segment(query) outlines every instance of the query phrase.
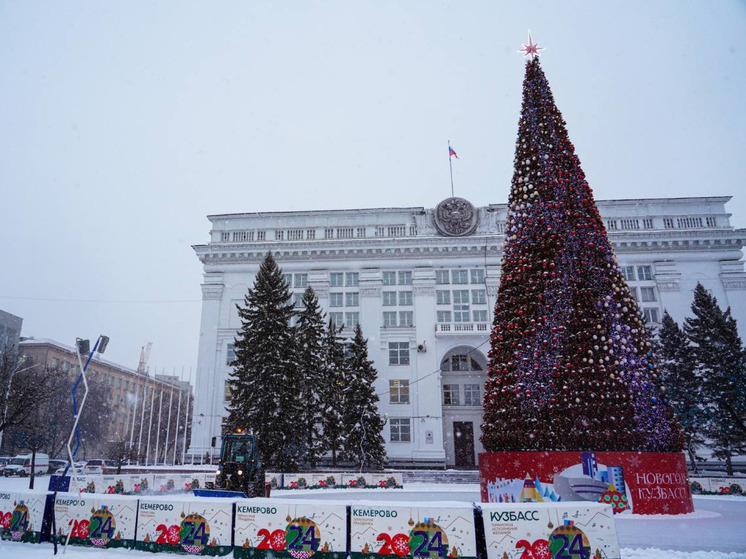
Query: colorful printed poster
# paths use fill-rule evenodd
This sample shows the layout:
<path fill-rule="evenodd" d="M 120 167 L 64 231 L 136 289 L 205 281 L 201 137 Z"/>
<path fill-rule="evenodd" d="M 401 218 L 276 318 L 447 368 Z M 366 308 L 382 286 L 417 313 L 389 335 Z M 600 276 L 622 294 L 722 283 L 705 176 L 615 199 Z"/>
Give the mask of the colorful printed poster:
<path fill-rule="evenodd" d="M 151 474 L 138 474 L 134 475 L 130 475 L 123 478 L 125 495 L 135 495 L 150 494 L 154 485 L 154 476 Z"/>
<path fill-rule="evenodd" d="M 709 478 L 689 478 L 690 490 L 692 494 L 699 494 L 708 493 L 711 491 L 710 480 Z"/>
<path fill-rule="evenodd" d="M 372 479 L 373 474 L 369 473 L 342 473 L 342 486 L 350 488 L 361 488 L 372 487 Z"/>
<path fill-rule="evenodd" d="M 32 543 L 39 543 L 41 539 L 41 530 L 44 517 L 47 497 L 48 493 L 16 492 L 8 492 L 0 491 L 0 537 L 5 540 L 18 541 Z"/>
<path fill-rule="evenodd" d="M 58 540 L 64 545 L 69 535 L 69 543 L 74 545 L 91 546 L 103 548 L 118 547 L 132 548 L 134 543 L 137 508 L 137 498 L 115 495 L 91 495 L 87 494 L 73 495 L 58 495 L 54 507 Z"/>
<path fill-rule="evenodd" d="M 390 556 L 428 558 L 454 558 L 475 559 L 477 554 L 474 524 L 474 508 L 462 502 L 440 503 L 415 503 L 410 506 L 393 506 L 382 503 L 371 503 L 351 505 L 351 559 L 369 559 L 376 556 Z"/>
<path fill-rule="evenodd" d="M 529 503 L 490 504 L 481 504 L 488 559 L 516 559 L 528 557 L 539 559 L 620 559 L 620 553 L 614 517 L 611 506 L 595 503 Z"/>
<path fill-rule="evenodd" d="M 309 489 L 311 485 L 313 474 L 309 473 L 296 473 L 292 474 L 286 473 L 284 476 L 284 489 Z"/>
<path fill-rule="evenodd" d="M 341 475 L 338 473 L 314 473 L 312 477 L 312 488 L 333 488 L 338 486 L 338 483 L 341 483 Z"/>
<path fill-rule="evenodd" d="M 709 491 L 713 493 L 722 494 L 729 494 L 742 495 L 746 493 L 746 479 L 732 478 L 709 478 Z"/>
<path fill-rule="evenodd" d="M 168 552 L 195 555 L 221 556 L 231 552 L 233 507 L 234 500 L 226 499 L 196 498 L 191 501 L 169 500 L 168 498 L 144 497 L 139 500 L 136 549 L 154 552 Z"/>
<path fill-rule="evenodd" d="M 241 559 L 287 558 L 292 559 L 343 559 L 347 558 L 346 541 L 346 505 L 340 502 L 326 501 L 301 501 L 295 500 L 291 503 L 284 499 L 249 499 L 236 501 L 235 541 L 234 558 Z"/>
<path fill-rule="evenodd" d="M 403 475 L 400 473 L 376 473 L 374 474 L 369 474 L 370 480 L 372 485 L 379 488 L 403 488 Z"/>
<path fill-rule="evenodd" d="M 283 474 L 275 472 L 266 472 L 265 477 L 266 481 L 269 481 L 272 490 L 279 489 L 283 489 Z"/>

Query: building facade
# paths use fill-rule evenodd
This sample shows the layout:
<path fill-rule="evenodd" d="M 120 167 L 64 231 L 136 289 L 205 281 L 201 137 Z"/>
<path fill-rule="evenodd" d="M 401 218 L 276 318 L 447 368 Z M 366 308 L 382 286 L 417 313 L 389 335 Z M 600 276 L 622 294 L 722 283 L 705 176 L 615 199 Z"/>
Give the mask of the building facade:
<path fill-rule="evenodd" d="M 209 243 L 193 247 L 204 268 L 203 297 L 195 401 L 195 421 L 189 452 L 199 456 L 216 451 L 228 397 L 226 386 L 234 339 L 240 323 L 237 311 L 266 253 L 271 250 L 282 269 L 298 306 L 306 286 L 313 287 L 326 314 L 348 335 L 358 322 L 369 341 L 369 353 L 379 374 L 376 385 L 381 413 L 389 417 L 384 432 L 389 460 L 392 465 L 474 467 L 482 448 L 479 440 L 492 314 L 499 285 L 506 203 L 477 207 L 460 198 L 448 198 L 432 209 L 418 207 L 320 211 L 245 213 L 207 216 L 212 226 Z M 732 228 L 725 207 L 729 196 L 599 201 L 598 206 L 621 268 L 647 320 L 658 324 L 665 309 L 679 322 L 688 314 L 697 281 L 712 291 L 722 306 L 730 306 L 742 332 L 746 324 L 746 277 L 742 252 L 746 231 Z"/>
<path fill-rule="evenodd" d="M 0 353 L 4 352 L 7 349 L 17 347 L 20 337 L 22 327 L 23 319 L 7 312 L 0 310 Z"/>
<path fill-rule="evenodd" d="M 87 458 L 104 457 L 109 443 L 123 443 L 132 449 L 132 458 L 147 464 L 182 462 L 192 412 L 193 398 L 190 384 L 175 377 L 163 375 L 151 375 L 116 364 L 101 358 L 100 354 L 94 354 L 86 370 L 87 378 L 100 381 L 97 385 L 105 388 L 110 414 L 105 418 L 107 435 L 103 440 L 87 441 L 85 451 Z M 75 348 L 47 339 L 24 338 L 19 342 L 19 353 L 22 360 L 25 356 L 33 365 L 44 365 L 47 369 L 78 378 L 80 367 Z M 83 392 L 81 386 L 78 393 L 79 399 Z"/>

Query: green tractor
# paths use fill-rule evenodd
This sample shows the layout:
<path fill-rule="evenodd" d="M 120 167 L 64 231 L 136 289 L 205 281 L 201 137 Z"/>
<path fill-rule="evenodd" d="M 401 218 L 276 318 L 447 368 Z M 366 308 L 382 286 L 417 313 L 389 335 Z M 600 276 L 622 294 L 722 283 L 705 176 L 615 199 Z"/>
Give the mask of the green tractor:
<path fill-rule="evenodd" d="M 222 439 L 220 458 L 216 475 L 215 487 L 222 490 L 241 492 L 248 498 L 265 496 L 265 473 L 260 457 L 257 439 L 253 434 L 245 434 L 239 429 L 235 434 L 225 435 Z"/>

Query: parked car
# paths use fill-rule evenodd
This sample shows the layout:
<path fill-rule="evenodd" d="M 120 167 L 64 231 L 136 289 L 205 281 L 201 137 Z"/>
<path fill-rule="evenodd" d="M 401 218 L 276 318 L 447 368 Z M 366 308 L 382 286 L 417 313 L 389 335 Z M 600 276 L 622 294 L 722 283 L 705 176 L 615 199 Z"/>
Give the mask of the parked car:
<path fill-rule="evenodd" d="M 102 475 L 106 473 L 107 465 L 105 459 L 92 459 L 87 461 L 85 465 L 84 470 L 86 474 L 100 474 Z"/>
<path fill-rule="evenodd" d="M 0 456 L 0 470 L 6 466 L 9 463 L 12 458 L 11 456 Z"/>
<path fill-rule="evenodd" d="M 56 459 L 49 459 L 49 466 L 48 473 L 51 474 L 55 473 L 60 468 L 64 468 L 67 462 L 66 460 Z"/>
<path fill-rule="evenodd" d="M 28 476 L 31 472 L 32 454 L 26 454 L 24 455 L 19 455 L 11 459 L 9 463 L 3 468 L 2 472 L 5 477 L 16 476 Z M 49 468 L 49 460 L 48 455 L 41 453 L 37 453 L 35 457 L 34 466 L 34 472 L 37 474 L 46 474 Z"/>
<path fill-rule="evenodd" d="M 85 469 L 84 471 L 85 462 L 75 462 L 74 466 L 68 469 L 68 475 L 85 475 Z M 63 465 L 57 469 L 54 473 L 60 475 L 64 474 L 65 468 L 67 464 L 66 460 Z"/>

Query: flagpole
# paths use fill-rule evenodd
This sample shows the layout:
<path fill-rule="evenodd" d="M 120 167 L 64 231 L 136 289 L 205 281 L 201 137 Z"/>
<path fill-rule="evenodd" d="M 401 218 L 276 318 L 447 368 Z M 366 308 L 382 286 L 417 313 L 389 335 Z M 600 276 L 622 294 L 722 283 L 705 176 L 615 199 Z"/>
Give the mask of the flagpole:
<path fill-rule="evenodd" d="M 451 155 L 451 150 L 450 141 L 448 141 L 448 148 L 449 146 L 448 154 L 450 177 L 451 187 L 452 193 L 452 197 L 454 197 L 454 188 L 453 179 Z"/>

